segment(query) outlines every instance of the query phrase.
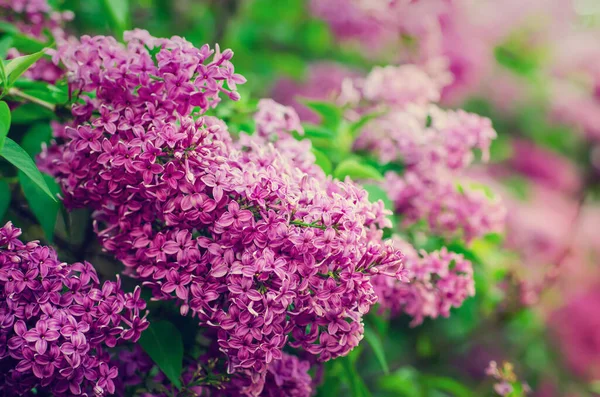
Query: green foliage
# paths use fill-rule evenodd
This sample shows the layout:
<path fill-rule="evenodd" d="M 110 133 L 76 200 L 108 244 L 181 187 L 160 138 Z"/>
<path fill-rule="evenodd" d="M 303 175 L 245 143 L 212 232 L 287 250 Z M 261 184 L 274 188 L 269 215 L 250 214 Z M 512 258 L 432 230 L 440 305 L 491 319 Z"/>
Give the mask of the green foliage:
<path fill-rule="evenodd" d="M 118 39 L 122 39 L 123 33 L 125 30 L 129 29 L 129 12 L 130 14 L 129 6 L 129 0 L 102 0 L 105 11 L 108 15 L 110 24 L 115 33 L 115 34 Z"/>
<path fill-rule="evenodd" d="M 365 326 L 365 339 L 370 346 L 378 361 L 381 367 L 385 374 L 389 374 L 389 367 L 386 359 L 384 347 L 380 335 L 367 323 Z"/>
<path fill-rule="evenodd" d="M 354 158 L 349 158 L 342 161 L 335 169 L 333 174 L 335 178 L 342 180 L 347 176 L 354 180 L 374 180 L 378 181 L 383 180 L 383 175 L 375 168 L 369 165 L 365 164 Z"/>
<path fill-rule="evenodd" d="M 43 56 L 46 51 L 47 50 L 43 49 L 42 50 L 32 54 L 18 57 L 11 60 L 5 65 L 6 84 L 5 87 L 9 87 L 13 86 L 17 79 L 26 71 L 32 66 Z"/>
<path fill-rule="evenodd" d="M 326 174 L 331 174 L 333 167 L 331 162 L 327 155 L 317 149 L 313 148 L 312 147 L 312 151 L 315 156 L 315 164 L 319 166 L 325 173 Z"/>
<path fill-rule="evenodd" d="M 11 200 L 11 192 L 9 184 L 5 180 L 0 180 L 0 221 L 1 223 L 9 207 Z"/>
<path fill-rule="evenodd" d="M 181 334 L 177 328 L 169 321 L 153 321 L 147 330 L 143 332 L 139 342 L 140 345 L 168 378 L 175 387 L 181 388 L 182 384 L 180 379 L 183 367 L 183 343 Z"/>
<path fill-rule="evenodd" d="M 30 178 L 34 184 L 38 186 L 44 194 L 51 198 L 51 200 L 56 201 L 54 196 L 45 180 L 33 161 L 26 151 L 10 138 L 6 138 L 5 146 L 0 151 L 0 155 Z"/>
<path fill-rule="evenodd" d="M 24 195 L 28 203 L 31 210 L 38 220 L 48 241 L 52 243 L 54 236 L 54 231 L 56 224 L 57 218 L 61 205 L 57 200 L 50 197 L 28 176 L 23 171 L 19 171 L 18 175 L 20 184 L 23 190 Z M 60 188 L 53 178 L 47 175 L 42 174 L 44 180 L 55 198 L 60 192 Z"/>
<path fill-rule="evenodd" d="M 10 128 L 11 122 L 11 117 L 10 110 L 6 102 L 0 100 L 0 152 L 4 146 L 5 140 L 8 134 Z"/>

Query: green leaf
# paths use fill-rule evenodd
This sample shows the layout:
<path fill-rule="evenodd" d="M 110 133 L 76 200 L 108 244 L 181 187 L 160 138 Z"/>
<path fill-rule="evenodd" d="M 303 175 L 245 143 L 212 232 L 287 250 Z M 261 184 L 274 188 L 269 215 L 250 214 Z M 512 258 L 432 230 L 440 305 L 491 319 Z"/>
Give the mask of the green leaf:
<path fill-rule="evenodd" d="M 10 23 L 9 22 L 1 21 L 0 24 L 0 32 L 14 34 L 19 33 L 19 31 L 17 27 Z"/>
<path fill-rule="evenodd" d="M 37 186 L 41 188 L 43 192 L 49 196 L 52 200 L 56 201 L 56 199 L 50 190 L 45 180 L 33 161 L 26 151 L 10 138 L 6 138 L 5 145 L 0 151 L 0 155 L 20 170 L 32 180 Z"/>
<path fill-rule="evenodd" d="M 475 395 L 471 392 L 469 388 L 457 381 L 451 378 L 447 377 L 426 376 L 422 376 L 421 381 L 431 388 L 450 393 L 454 397 L 475 397 Z"/>
<path fill-rule="evenodd" d="M 177 328 L 171 323 L 167 321 L 158 321 L 151 324 L 147 330 L 142 333 L 139 343 L 146 352 L 158 366 L 176 388 L 181 388 L 181 383 L 180 378 L 183 366 L 183 344 L 181 334 Z"/>
<path fill-rule="evenodd" d="M 121 39 L 124 31 L 129 28 L 129 0 L 103 0 L 103 5 L 110 17 L 111 26 L 115 31 L 119 39 Z"/>
<path fill-rule="evenodd" d="M 9 207 L 11 199 L 11 193 L 9 184 L 6 181 L 0 180 L 0 223 L 3 219 L 5 214 Z"/>
<path fill-rule="evenodd" d="M 343 357 L 337 360 L 340 362 L 343 374 L 349 387 L 353 397 L 370 397 L 371 395 L 362 378 L 359 374 L 354 365 L 349 357 Z"/>
<path fill-rule="evenodd" d="M 26 103 L 13 110 L 12 115 L 12 124 L 29 124 L 35 121 L 44 120 L 48 120 L 54 118 L 54 113 L 48 109 L 39 106 L 39 105 L 31 103 Z"/>
<path fill-rule="evenodd" d="M 0 100 L 0 152 L 4 146 L 5 140 L 8 134 L 10 128 L 11 122 L 11 115 L 10 110 L 6 102 Z"/>
<path fill-rule="evenodd" d="M 322 138 L 333 139 L 336 135 L 334 131 L 326 127 L 309 123 L 303 123 L 304 134 L 305 138 Z"/>
<path fill-rule="evenodd" d="M 47 123 L 37 123 L 32 126 L 25 134 L 21 142 L 21 145 L 26 152 L 33 158 L 41 152 L 42 147 L 42 143 L 46 143 L 50 141 L 52 137 L 52 131 L 51 126 Z"/>
<path fill-rule="evenodd" d="M 394 211 L 394 206 L 392 201 L 387 194 L 380 186 L 371 184 L 363 184 L 362 186 L 369 194 L 369 200 L 372 202 L 376 202 L 379 200 L 383 201 L 385 208 Z"/>
<path fill-rule="evenodd" d="M 0 59 L 5 59 L 7 54 L 8 50 L 13 47 L 13 44 L 14 40 L 12 36 L 6 36 L 1 39 L 0 40 Z"/>
<path fill-rule="evenodd" d="M 318 114 L 322 119 L 322 124 L 326 127 L 336 130 L 342 120 L 343 116 L 343 111 L 339 107 L 334 104 L 328 102 L 322 101 L 305 100 L 300 102 Z"/>
<path fill-rule="evenodd" d="M 334 177 L 338 179 L 343 180 L 347 176 L 354 180 L 359 180 L 370 179 L 380 181 L 378 180 L 383 180 L 383 175 L 375 168 L 369 165 L 361 163 L 355 159 L 346 159 L 340 163 L 337 167 L 334 172 Z"/>
<path fill-rule="evenodd" d="M 331 162 L 327 155 L 320 151 L 312 147 L 312 151 L 316 158 L 315 163 L 317 165 L 326 173 L 324 174 L 330 175 L 333 169 L 332 163 Z"/>
<path fill-rule="evenodd" d="M 38 220 L 44 231 L 46 237 L 49 242 L 53 241 L 55 227 L 59 210 L 61 206 L 59 202 L 48 197 L 37 184 L 22 171 L 19 171 L 19 180 L 25 196 L 31 210 Z M 55 196 L 60 193 L 60 188 L 53 178 L 48 175 L 42 174 L 45 181 L 48 185 L 51 191 Z"/>
<path fill-rule="evenodd" d="M 384 349 L 383 344 L 380 337 L 374 329 L 367 323 L 365 323 L 365 331 L 364 333 L 365 339 L 369 344 L 375 355 L 385 374 L 389 374 L 389 367 L 386 358 Z"/>
<path fill-rule="evenodd" d="M 389 375 L 379 378 L 378 384 L 380 389 L 392 393 L 396 396 L 403 397 L 425 397 L 421 387 L 418 382 L 418 374 L 416 370 L 410 367 L 406 367 L 400 369 Z"/>
<path fill-rule="evenodd" d="M 353 137 L 356 137 L 361 130 L 371 121 L 377 118 L 383 114 L 379 112 L 377 113 L 371 113 L 364 115 L 357 121 L 351 124 L 350 123 L 349 129 Z"/>
<path fill-rule="evenodd" d="M 6 74 L 7 74 L 8 85 L 12 86 L 17 79 L 43 56 L 46 50 L 45 48 L 40 51 L 29 55 L 25 55 L 11 60 L 5 65 Z"/>

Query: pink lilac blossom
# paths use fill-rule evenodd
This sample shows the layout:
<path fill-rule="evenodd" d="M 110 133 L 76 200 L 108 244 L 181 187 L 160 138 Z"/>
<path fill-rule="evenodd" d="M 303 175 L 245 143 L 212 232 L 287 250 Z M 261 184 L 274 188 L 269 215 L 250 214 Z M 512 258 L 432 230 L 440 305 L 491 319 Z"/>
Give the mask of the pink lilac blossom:
<path fill-rule="evenodd" d="M 377 300 L 370 280 L 374 273 L 402 277 L 401 253 L 381 241 L 383 228 L 391 226 L 382 202 L 369 203 L 366 192 L 355 184 L 328 179 L 313 163 L 310 151 L 300 158 L 289 130 L 301 130 L 298 116 L 290 109 L 269 101 L 262 101 L 256 116 L 257 132 L 233 142 L 223 121 L 202 114 L 218 104 L 220 92 L 237 101 L 236 85 L 245 81 L 231 65 L 232 50 L 213 51 L 206 45 L 198 50 L 182 38 L 157 39 L 138 29 L 125 35 L 126 46 L 106 37 L 82 37 L 80 44 L 58 49 L 60 58 L 66 67 L 72 91 L 97 91 L 96 98 L 83 97 L 82 103 L 73 106 L 74 128 L 68 126 L 50 149 L 40 155 L 40 167 L 56 176 L 62 187 L 65 203 L 69 208 L 87 206 L 94 209 L 95 229 L 104 248 L 124 263 L 128 274 L 139 278 L 153 291 L 154 299 L 176 299 L 183 316 L 191 312 L 203 326 L 217 331 L 219 348 L 228 359 L 228 372 L 247 373 L 253 381 L 243 392 L 257 395 L 262 389 L 269 364 L 282 358 L 282 348 L 287 345 L 306 350 L 324 361 L 350 352 L 363 336 L 362 317 Z"/>
<path fill-rule="evenodd" d="M 0 20 L 14 24 L 21 33 L 32 38 L 45 43 L 49 40 L 45 35 L 45 30 L 50 33 L 54 41 L 61 43 L 66 40 L 66 35 L 63 29 L 63 25 L 74 18 L 71 12 L 54 12 L 46 0 L 0 0 Z M 53 83 L 60 79 L 63 73 L 61 69 L 49 60 L 45 59 L 40 59 L 35 65 L 25 72 L 25 77 L 33 80 Z M 17 49 L 12 48 L 8 50 L 7 58 L 12 59 L 22 55 Z"/>
<path fill-rule="evenodd" d="M 446 9 L 451 2 L 444 0 L 430 0 L 424 1 L 402 0 L 397 1 L 381 0 L 337 0 L 333 1 L 311 0 L 310 8 L 313 15 L 326 21 L 330 26 L 335 35 L 342 40 L 354 39 L 360 41 L 367 48 L 379 48 L 399 42 L 403 35 L 414 35 L 420 38 L 422 33 L 427 32 L 428 22 L 435 20 L 436 16 Z"/>
<path fill-rule="evenodd" d="M 405 65 L 397 67 L 376 68 L 363 80 L 357 80 L 345 94 L 352 98 L 359 98 L 357 110 L 361 113 L 383 108 L 387 111 L 367 124 L 355 142 L 355 150 L 365 151 L 376 155 L 381 163 L 401 163 L 405 169 L 402 174 L 392 171 L 387 172 L 383 186 L 394 203 L 396 212 L 403 216 L 406 224 L 412 224 L 424 219 L 432 231 L 443 235 L 461 237 L 468 241 L 491 232 L 501 231 L 506 211 L 497 198 L 487 196 L 485 192 L 462 180 L 464 171 L 475 161 L 474 150 L 481 151 L 484 162 L 489 156 L 489 148 L 496 135 L 489 119 L 459 110 L 444 110 L 431 103 L 439 98 L 440 87 L 415 65 Z"/>
<path fill-rule="evenodd" d="M 569 367 L 576 375 L 589 380 L 597 379 L 600 374 L 600 362 L 598 358 L 600 351 L 600 335 L 597 330 L 600 325 L 600 294 L 597 287 L 593 287 L 568 301 L 563 307 L 553 313 L 550 318 L 550 324 L 552 332 Z"/>
<path fill-rule="evenodd" d="M 394 236 L 394 243 L 405 255 L 404 263 L 411 283 L 403 284 L 389 278 L 378 277 L 374 279 L 375 290 L 379 298 L 378 302 L 382 310 L 390 310 L 393 317 L 403 313 L 412 318 L 411 326 L 416 326 L 421 324 L 425 318 L 449 317 L 451 308 L 461 307 L 464 300 L 475 295 L 472 264 L 460 254 L 448 251 L 445 246 L 438 251 L 428 253 L 423 251 L 419 253 L 407 242 Z"/>
<path fill-rule="evenodd" d="M 118 376 L 117 368 L 112 361 L 108 350 L 125 341 L 136 342 L 149 323 L 139 314 L 146 306 L 139 296 L 141 290 L 138 286 L 133 293 L 124 293 L 120 287 L 120 281 L 107 281 L 101 284 L 92 265 L 87 262 L 69 265 L 59 261 L 53 249 L 41 245 L 36 241 L 22 243 L 18 238 L 22 232 L 9 223 L 0 229 L 0 393 L 4 395 L 28 395 L 33 388 L 51 393 L 56 396 L 93 395 L 101 396 L 115 393 L 114 379 Z"/>

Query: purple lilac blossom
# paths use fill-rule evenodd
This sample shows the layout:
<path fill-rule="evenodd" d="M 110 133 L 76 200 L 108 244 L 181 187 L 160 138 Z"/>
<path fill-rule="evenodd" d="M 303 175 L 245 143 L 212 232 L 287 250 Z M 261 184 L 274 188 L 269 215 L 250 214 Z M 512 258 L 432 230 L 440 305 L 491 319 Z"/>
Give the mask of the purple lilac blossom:
<path fill-rule="evenodd" d="M 378 302 L 382 310 L 390 310 L 393 317 L 403 313 L 412 318 L 411 326 L 416 326 L 421 324 L 425 318 L 448 317 L 452 307 L 460 307 L 464 300 L 475 295 L 472 264 L 460 254 L 450 252 L 444 247 L 438 251 L 428 253 L 423 251 L 419 253 L 407 242 L 394 236 L 394 243 L 405 255 L 404 263 L 407 270 L 410 283 L 400 283 L 390 278 L 378 277 L 374 279 L 375 290 L 379 298 Z"/>
<path fill-rule="evenodd" d="M 452 237 L 461 237 L 468 241 L 486 234 L 502 230 L 505 216 L 504 208 L 496 197 L 489 197 L 485 192 L 464 180 L 464 172 L 475 160 L 474 150 L 479 150 L 484 161 L 489 157 L 489 148 L 496 135 L 489 119 L 460 110 L 444 110 L 433 104 L 439 97 L 441 87 L 416 65 L 404 65 L 396 67 L 375 68 L 366 78 L 355 80 L 352 85 L 346 85 L 346 90 L 342 95 L 352 99 L 359 113 L 378 111 L 383 108 L 385 112 L 365 126 L 355 143 L 355 149 L 372 153 L 377 156 L 382 164 L 399 163 L 405 168 L 402 174 L 392 171 L 387 172 L 383 187 L 394 202 L 396 213 L 403 215 L 406 226 L 424 219 L 434 233 Z"/>
<path fill-rule="evenodd" d="M 52 248 L 42 246 L 36 241 L 22 243 L 18 238 L 22 232 L 9 223 L 0 229 L 0 395 L 29 395 L 33 388 L 50 392 L 55 396 L 92 395 L 102 396 L 115 393 L 114 380 L 119 373 L 110 358 L 109 349 L 125 341 L 136 342 L 148 325 L 145 316 L 140 318 L 140 310 L 145 309 L 145 303 L 139 300 L 139 287 L 132 293 L 124 293 L 120 287 L 120 281 L 107 281 L 101 284 L 92 265 L 87 262 L 71 264 L 61 263 Z"/>
<path fill-rule="evenodd" d="M 369 203 L 366 191 L 349 181 L 333 181 L 314 165 L 309 142 L 296 142 L 290 135 L 292 130 L 300 132 L 299 118 L 293 110 L 267 100 L 260 102 L 255 134 L 233 142 L 223 121 L 202 114 L 219 103 L 219 93 L 238 100 L 236 85 L 246 81 L 233 70 L 231 50 L 213 51 L 206 45 L 198 50 L 182 38 L 157 39 L 138 29 L 125 35 L 126 46 L 108 37 L 82 37 L 80 44 L 59 48 L 58 55 L 66 67 L 72 91 L 97 92 L 96 98 L 85 97 L 73 107 L 74 125 L 58 133 L 55 144 L 40 155 L 40 167 L 55 176 L 61 184 L 65 203 L 70 208 L 86 206 L 94 208 L 95 230 L 104 247 L 126 265 L 127 273 L 142 280 L 153 292 L 154 300 L 177 299 L 182 315 L 194 314 L 202 326 L 217 330 L 219 349 L 228 357 L 228 373 L 247 373 L 254 381 L 245 392 L 259 394 L 270 363 L 281 359 L 284 345 L 301 348 L 325 361 L 350 352 L 363 336 L 362 317 L 377 300 L 370 281 L 373 274 L 386 274 L 402 279 L 401 253 L 382 241 L 382 229 L 391 226 L 382 202 Z"/>

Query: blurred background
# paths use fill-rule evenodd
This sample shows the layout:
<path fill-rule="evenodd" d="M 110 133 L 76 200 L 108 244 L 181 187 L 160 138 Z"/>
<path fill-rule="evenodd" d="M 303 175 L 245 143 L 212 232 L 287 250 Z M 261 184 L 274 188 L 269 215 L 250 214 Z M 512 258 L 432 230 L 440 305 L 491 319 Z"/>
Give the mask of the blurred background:
<path fill-rule="evenodd" d="M 491 360 L 513 362 L 515 373 L 539 396 L 591 396 L 600 393 L 600 189 L 600 0 L 397 0 L 121 0 L 113 3 L 125 11 L 114 16 L 103 1 L 55 0 L 55 7 L 75 13 L 68 30 L 78 34 L 118 34 L 131 27 L 146 29 L 155 37 L 181 35 L 197 46 L 216 43 L 235 52 L 235 69 L 249 80 L 240 90 L 243 99 L 269 97 L 296 108 L 304 122 L 318 122 L 320 116 L 301 104 L 300 98 L 326 100 L 338 97 L 345 78 L 364 75 L 375 66 L 413 63 L 448 80 L 441 99 L 442 107 L 461 108 L 490 118 L 499 136 L 493 144 L 489 163 L 469 168 L 469 176 L 502 197 L 508 213 L 506 232 L 499 248 L 497 241 L 477 240 L 464 254 L 480 267 L 475 271 L 477 293 L 447 319 L 437 319 L 412 329 L 403 317 L 385 324 L 374 324 L 385 335 L 384 344 L 392 372 L 383 375 L 375 358 L 365 354 L 357 367 L 362 377 L 379 396 L 488 396 L 483 372 Z M 318 395 L 337 395 L 335 377 L 327 377 Z M 234 121 L 236 107 L 227 116 Z M 326 370 L 335 374 L 336 368 L 331 364 Z"/>

